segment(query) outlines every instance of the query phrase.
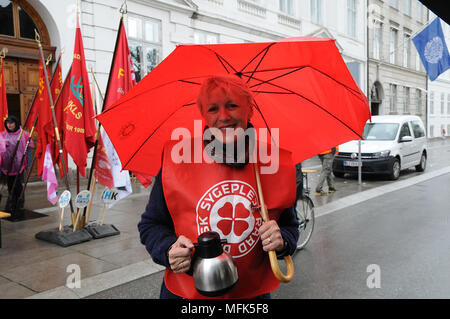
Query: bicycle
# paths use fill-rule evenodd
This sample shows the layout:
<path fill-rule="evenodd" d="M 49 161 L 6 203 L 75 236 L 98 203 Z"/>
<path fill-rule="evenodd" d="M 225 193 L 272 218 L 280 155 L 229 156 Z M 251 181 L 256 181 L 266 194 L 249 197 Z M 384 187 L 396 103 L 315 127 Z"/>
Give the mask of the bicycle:
<path fill-rule="evenodd" d="M 316 170 L 302 170 L 302 177 L 304 181 L 303 190 L 301 196 L 297 199 L 295 208 L 297 216 L 297 220 L 299 221 L 299 238 L 297 244 L 297 250 L 303 249 L 309 241 L 312 235 L 314 227 L 315 219 L 314 208 L 314 204 L 309 196 L 310 190 L 308 183 L 308 174 L 316 172 Z"/>

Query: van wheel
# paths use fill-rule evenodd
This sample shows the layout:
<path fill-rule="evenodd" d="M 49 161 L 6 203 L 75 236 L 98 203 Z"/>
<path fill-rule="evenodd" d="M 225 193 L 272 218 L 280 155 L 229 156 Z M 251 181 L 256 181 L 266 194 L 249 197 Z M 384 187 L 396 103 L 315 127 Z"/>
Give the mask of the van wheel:
<path fill-rule="evenodd" d="M 393 162 L 391 167 L 391 171 L 389 175 L 390 180 L 397 180 L 399 177 L 401 168 L 399 159 L 395 158 Z"/>
<path fill-rule="evenodd" d="M 421 172 L 423 172 L 425 170 L 426 166 L 427 158 L 425 153 L 422 153 L 421 159 L 419 164 L 416 166 L 415 167 L 416 171 Z"/>

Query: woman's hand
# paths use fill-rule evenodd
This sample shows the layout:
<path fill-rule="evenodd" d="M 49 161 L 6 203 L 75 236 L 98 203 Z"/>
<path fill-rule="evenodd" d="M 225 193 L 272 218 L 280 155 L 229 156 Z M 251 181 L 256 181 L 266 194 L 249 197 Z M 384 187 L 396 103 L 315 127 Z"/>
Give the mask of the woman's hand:
<path fill-rule="evenodd" d="M 190 239 L 182 235 L 178 239 L 171 247 L 168 252 L 168 255 L 170 267 L 175 273 L 183 273 L 187 272 L 190 268 L 191 262 L 191 256 L 194 246 Z"/>
<path fill-rule="evenodd" d="M 264 251 L 276 251 L 280 252 L 285 248 L 283 239 L 281 234 L 280 229 L 276 221 L 272 220 L 264 223 L 259 229 L 259 231 Z"/>

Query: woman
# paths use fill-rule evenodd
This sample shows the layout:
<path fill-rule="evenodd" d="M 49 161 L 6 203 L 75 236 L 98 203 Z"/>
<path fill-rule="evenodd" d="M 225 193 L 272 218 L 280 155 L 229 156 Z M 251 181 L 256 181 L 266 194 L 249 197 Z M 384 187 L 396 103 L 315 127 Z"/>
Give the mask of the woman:
<path fill-rule="evenodd" d="M 155 262 L 167 267 L 161 289 L 161 298 L 205 298 L 195 290 L 193 278 L 186 274 L 192 265 L 193 243 L 202 232 L 210 230 L 217 231 L 221 237 L 228 239 L 224 249 L 232 255 L 237 264 L 239 279 L 237 286 L 222 298 L 266 298 L 280 285 L 271 270 L 267 251 L 274 250 L 280 258 L 295 251 L 298 234 L 298 224 L 292 207 L 295 200 L 295 168 L 287 151 L 280 150 L 280 169 L 274 174 L 261 175 L 263 189 L 279 184 L 264 195 L 271 220 L 263 224 L 258 208 L 257 189 L 252 164 L 250 158 L 254 141 L 245 140 L 243 151 L 239 152 L 238 144 L 249 137 L 241 132 L 252 128 L 250 121 L 253 114 L 252 95 L 244 81 L 233 75 L 210 77 L 201 86 L 197 104 L 206 124 L 205 133 L 211 128 L 212 138 L 203 140 L 203 145 L 212 160 L 199 163 L 175 163 L 171 157 L 175 142 L 168 142 L 164 149 L 161 169 L 155 180 L 146 209 L 138 226 L 141 241 L 145 246 Z M 208 148 L 213 141 L 223 147 Z M 233 155 L 228 154 L 233 149 Z"/>
<path fill-rule="evenodd" d="M 8 200 L 6 204 L 5 210 L 11 213 L 11 220 L 17 220 L 21 218 L 23 214 L 24 204 L 24 198 L 23 196 L 19 203 L 19 198 L 23 188 L 23 173 L 27 165 L 26 157 L 24 160 L 22 166 L 20 166 L 25 151 L 25 147 L 29 137 L 29 132 L 24 131 L 18 145 L 16 153 L 14 154 L 18 139 L 19 136 L 22 131 L 19 121 L 15 116 L 11 115 L 5 120 L 4 125 L 6 130 L 0 133 L 1 137 L 5 142 L 5 147 L 4 151 L 0 153 L 2 159 L 1 162 L 1 168 L 2 174 L 7 175 L 8 194 Z M 32 139 L 30 142 L 30 147 L 35 147 Z M 13 190 L 14 182 L 17 176 L 18 179 Z"/>

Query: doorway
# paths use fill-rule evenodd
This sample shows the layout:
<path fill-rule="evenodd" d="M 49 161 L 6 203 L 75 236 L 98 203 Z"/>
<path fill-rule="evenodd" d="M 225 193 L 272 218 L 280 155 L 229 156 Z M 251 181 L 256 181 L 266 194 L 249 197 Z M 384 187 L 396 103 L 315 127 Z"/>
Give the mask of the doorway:
<path fill-rule="evenodd" d="M 378 102 L 371 102 L 371 115 L 373 116 L 375 115 L 379 115 L 379 107 L 380 103 Z"/>
<path fill-rule="evenodd" d="M 55 55 L 56 47 L 51 46 L 50 36 L 44 21 L 38 13 L 27 0 L 0 0 L 0 7 L 0 49 L 7 48 L 6 58 L 4 60 L 4 70 L 5 84 L 7 93 L 8 115 L 16 115 L 23 127 L 29 109 L 31 106 L 38 86 L 39 76 L 39 51 L 38 46 L 35 40 L 35 30 L 37 30 L 40 36 L 44 57 L 52 56 L 51 62 L 55 61 Z M 31 180 L 35 179 L 37 165 L 35 164 L 31 174 Z M 36 139 L 37 135 L 35 132 L 32 137 L 37 146 Z M 49 67 L 51 71 L 52 67 L 50 62 Z"/>

